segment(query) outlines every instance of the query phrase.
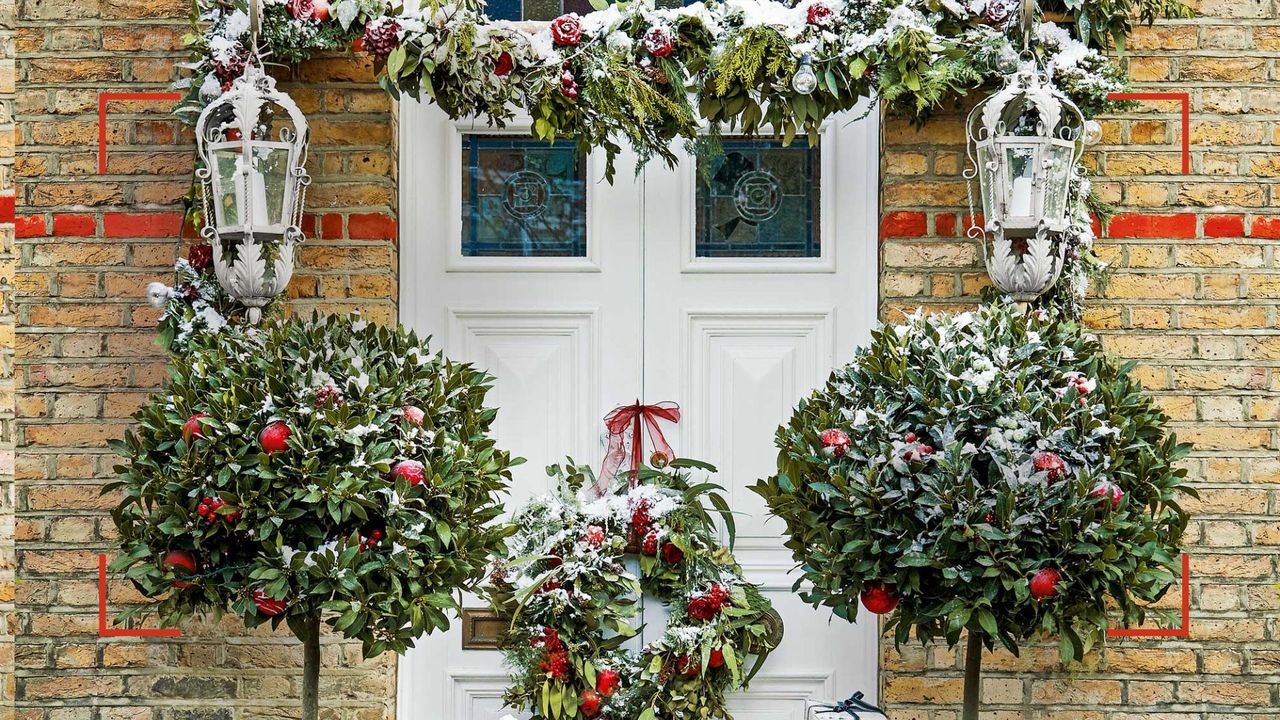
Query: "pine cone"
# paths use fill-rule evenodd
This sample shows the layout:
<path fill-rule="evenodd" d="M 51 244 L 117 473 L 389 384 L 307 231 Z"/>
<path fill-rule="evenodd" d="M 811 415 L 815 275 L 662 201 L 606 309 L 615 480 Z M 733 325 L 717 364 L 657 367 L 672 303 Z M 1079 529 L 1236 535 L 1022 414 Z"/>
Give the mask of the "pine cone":
<path fill-rule="evenodd" d="M 363 44 L 365 50 L 378 58 L 385 58 L 401 43 L 398 34 L 400 27 L 397 21 L 389 18 L 381 18 L 368 24 L 365 29 Z"/>
<path fill-rule="evenodd" d="M 654 65 L 644 66 L 643 70 L 648 77 L 657 85 L 667 85 L 670 81 L 667 75 L 658 67 Z"/>

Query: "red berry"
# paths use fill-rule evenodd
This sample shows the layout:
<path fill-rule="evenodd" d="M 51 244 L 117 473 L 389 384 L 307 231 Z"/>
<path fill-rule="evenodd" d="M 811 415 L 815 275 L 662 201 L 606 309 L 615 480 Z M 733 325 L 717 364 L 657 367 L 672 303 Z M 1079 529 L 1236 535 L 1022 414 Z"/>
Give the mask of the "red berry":
<path fill-rule="evenodd" d="M 649 556 L 656 556 L 658 553 L 658 532 L 652 529 L 645 537 L 642 546 L 642 553 Z"/>
<path fill-rule="evenodd" d="M 1030 581 L 1030 588 L 1031 596 L 1038 601 L 1055 596 L 1058 593 L 1056 587 L 1061 578 L 1060 572 L 1053 568 L 1043 568 L 1035 573 Z"/>
<path fill-rule="evenodd" d="M 425 417 L 425 412 L 419 407 L 412 405 L 407 405 L 402 408 L 403 415 L 406 421 L 417 426 L 421 427 Z"/>
<path fill-rule="evenodd" d="M 587 717 L 594 717 L 599 714 L 602 701 L 599 693 L 591 689 L 584 689 L 580 694 L 580 708 L 583 714 Z"/>
<path fill-rule="evenodd" d="M 1051 482 L 1059 480 L 1066 474 L 1067 470 L 1065 463 L 1061 457 L 1054 453 L 1046 451 L 1038 451 L 1032 456 L 1033 467 L 1038 472 L 1045 472 L 1047 475 L 1047 479 Z"/>
<path fill-rule="evenodd" d="M 864 606 L 872 613 L 883 615 L 891 612 L 898 606 L 899 598 L 893 590 L 878 582 L 871 582 L 863 589 L 860 598 Z"/>
<path fill-rule="evenodd" d="M 392 469 L 392 475 L 393 479 L 405 478 L 411 485 L 415 486 L 426 483 L 426 478 L 425 467 L 422 463 L 415 460 L 404 460 L 395 464 Z"/>
<path fill-rule="evenodd" d="M 287 609 L 288 604 L 286 601 L 272 598 L 266 594 L 262 588 L 255 588 L 252 592 L 252 596 L 256 607 L 260 613 L 266 616 L 271 617 L 281 614 Z"/>
<path fill-rule="evenodd" d="M 720 648 L 716 648 L 711 651 L 708 663 L 711 668 L 716 669 L 724 666 L 725 662 L 723 650 Z"/>
<path fill-rule="evenodd" d="M 930 455 L 934 452 L 934 448 L 929 445 L 922 445 L 919 449 L 920 453 L 924 455 Z"/>
<path fill-rule="evenodd" d="M 200 412 L 192 415 L 184 424 L 182 430 L 183 439 L 190 444 L 194 438 L 205 438 L 202 429 L 201 418 L 208 417 L 207 413 Z"/>
<path fill-rule="evenodd" d="M 210 506 L 204 503 L 200 503 L 197 508 L 197 513 L 202 517 L 208 516 L 211 511 Z"/>
<path fill-rule="evenodd" d="M 605 668 L 597 672 L 596 689 L 601 696 L 608 697 L 614 694 L 620 685 L 620 675 L 614 670 Z"/>
<path fill-rule="evenodd" d="M 828 457 L 838 458 L 843 456 L 848 450 L 851 444 L 851 440 L 847 434 L 839 429 L 832 428 L 824 430 L 820 433 L 820 440 L 823 446 L 823 453 Z"/>
<path fill-rule="evenodd" d="M 910 443 L 914 443 L 917 439 L 917 435 L 913 432 L 907 432 L 904 438 L 905 442 Z"/>
<path fill-rule="evenodd" d="M 163 556 L 161 563 L 162 569 L 173 572 L 175 576 L 192 574 L 198 570 L 198 563 L 192 554 L 183 550 L 171 550 Z M 173 580 L 173 586 L 179 588 L 186 588 L 190 583 L 180 580 Z"/>
<path fill-rule="evenodd" d="M 683 560 L 684 554 L 682 550 L 673 543 L 667 542 L 662 549 L 663 559 L 670 564 L 678 564 Z"/>
<path fill-rule="evenodd" d="M 381 540 L 384 536 L 383 531 L 375 529 L 371 532 L 370 537 L 376 540 Z"/>
<path fill-rule="evenodd" d="M 578 94 L 577 87 L 570 85 L 562 87 L 562 94 L 566 97 L 572 100 L 576 98 Z"/>
<path fill-rule="evenodd" d="M 260 435 L 259 441 L 264 452 L 271 454 L 285 451 L 287 447 L 287 442 L 292 433 L 290 427 L 282 421 L 276 421 L 267 426 Z"/>

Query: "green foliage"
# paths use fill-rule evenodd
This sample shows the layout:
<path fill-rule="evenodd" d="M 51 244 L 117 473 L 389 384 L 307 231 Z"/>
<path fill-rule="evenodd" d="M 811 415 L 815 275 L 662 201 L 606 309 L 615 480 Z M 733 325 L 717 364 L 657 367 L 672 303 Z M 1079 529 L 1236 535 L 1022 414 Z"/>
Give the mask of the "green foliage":
<path fill-rule="evenodd" d="M 1132 23 L 1134 19 L 1148 25 L 1159 19 L 1182 19 L 1195 17 L 1195 10 L 1178 0 L 1048 0 L 1044 5 L 1044 10 L 1068 13 L 1075 18 L 1075 32 L 1078 37 L 1098 47 L 1105 47 L 1112 43 L 1122 52 L 1125 48 L 1125 39 L 1132 29 Z"/>
<path fill-rule="evenodd" d="M 287 620 L 297 635 L 304 620 L 323 612 L 334 629 L 363 642 L 366 655 L 405 650 L 423 633 L 448 627 L 448 614 L 457 610 L 456 591 L 475 588 L 489 558 L 503 548 L 505 530 L 488 524 L 502 512 L 497 496 L 505 488 L 513 461 L 488 436 L 496 411 L 482 406 L 491 379 L 482 372 L 432 353 L 412 332 L 375 326 L 353 318 L 312 317 L 203 335 L 173 367 L 170 386 L 135 414 L 136 428 L 113 447 L 126 461 L 115 469 L 120 477 L 103 491 L 124 496 L 112 515 L 120 535 L 121 553 L 114 565 L 148 597 L 158 597 L 159 616 L 170 626 L 192 613 L 232 611 L 252 627 L 268 619 L 255 608 L 254 590 L 288 604 L 272 624 Z M 279 421 L 293 430 L 286 450 L 267 455 L 258 438 L 265 427 Z M 200 565 L 193 575 L 161 567 L 162 556 L 173 550 L 189 552 Z M 389 472 L 402 459 L 423 463 L 427 482 L 415 486 Z M 200 516 L 198 507 L 207 496 L 225 503 L 211 520 Z M 199 412 L 200 434 L 184 438 L 183 426 Z M 421 427 L 404 418 L 406 405 L 423 410 Z"/>
<path fill-rule="evenodd" d="M 714 517 L 723 519 L 732 537 L 733 519 L 719 486 L 694 477 L 715 468 L 693 460 L 677 460 L 665 469 L 641 467 L 637 488 L 618 487 L 597 500 L 580 500 L 581 487 L 595 483 L 590 468 L 569 464 L 547 468 L 557 485 L 557 493 L 534 499 L 513 517 L 508 564 L 497 567 L 488 590 L 492 606 L 509 628 L 500 642 L 513 678 L 504 700 L 512 707 L 529 709 L 537 720 L 582 717 L 578 698 L 596 687 L 599 673 L 608 670 L 619 673 L 621 683 L 617 693 L 604 698 L 604 718 L 728 718 L 724 693 L 744 687 L 772 649 L 763 616 L 772 609 L 768 600 L 744 578 L 728 547 L 720 544 Z M 671 613 L 665 630 L 650 628 L 651 641 L 640 652 L 625 646 L 638 635 L 641 594 L 659 600 Z M 714 585 L 722 589 L 729 603 L 707 617 L 691 613 L 692 599 L 706 596 Z M 667 547 L 677 548 L 682 557 L 673 563 Z M 717 650 L 724 661 L 718 666 L 710 660 Z M 748 655 L 757 655 L 748 671 Z M 563 667 L 552 670 L 557 657 Z"/>
<path fill-rule="evenodd" d="M 1145 618 L 1144 602 L 1159 599 L 1176 578 L 1179 546 L 1188 518 L 1178 503 L 1183 494 L 1193 494 L 1176 462 L 1190 450 L 1166 430 L 1166 418 L 1130 375 L 1131 365 L 1117 367 L 1105 358 L 1097 341 L 1068 322 L 1025 315 L 1010 304 L 1002 304 L 955 316 L 913 317 L 906 325 L 881 327 L 851 364 L 834 372 L 825 387 L 800 403 L 791 420 L 778 430 L 778 473 L 753 488 L 787 524 L 787 544 L 803 571 L 803 599 L 852 621 L 857 615 L 859 594 L 871 583 L 885 583 L 901 597 L 886 626 L 898 644 L 941 638 L 953 646 L 964 629 L 979 630 L 1016 653 L 1020 642 L 1039 636 L 1058 636 L 1063 662 L 1081 658 L 1115 621 L 1131 626 Z M 1028 581 L 1041 568 L 1056 568 L 1062 577 L 1056 597 L 1034 600 Z M 842 458 L 826 455 L 819 433 L 829 427 L 845 431 L 853 442 Z M 1032 460 L 1047 451 L 1064 460 L 1066 472 L 1058 478 Z M 1119 487 L 1124 497 L 1114 509 L 1094 491 Z"/>

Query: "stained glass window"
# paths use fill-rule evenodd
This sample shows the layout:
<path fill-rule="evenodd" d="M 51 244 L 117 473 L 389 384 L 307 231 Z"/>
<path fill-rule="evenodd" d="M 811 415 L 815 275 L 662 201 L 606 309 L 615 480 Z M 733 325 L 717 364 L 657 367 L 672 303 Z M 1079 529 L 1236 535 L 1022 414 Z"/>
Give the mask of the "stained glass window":
<path fill-rule="evenodd" d="M 495 256 L 537 257 L 586 257 L 586 161 L 571 142 L 550 143 L 525 137 L 504 135 L 464 135 L 462 146 L 462 255 L 470 257 Z"/>
<path fill-rule="evenodd" d="M 696 200 L 696 256 L 712 258 L 775 257 L 817 258 L 821 255 L 819 218 L 820 156 L 818 149 L 799 138 L 786 147 L 778 140 L 725 137 L 722 141 L 722 153 L 708 160 L 710 167 L 698 173 Z"/>
<path fill-rule="evenodd" d="M 486 11 L 490 18 L 497 20 L 534 20 L 549 21 L 563 14 L 576 12 L 581 16 L 593 11 L 590 0 L 487 0 Z M 655 4 L 658 8 L 675 7 L 690 4 L 696 0 L 656 0 Z"/>

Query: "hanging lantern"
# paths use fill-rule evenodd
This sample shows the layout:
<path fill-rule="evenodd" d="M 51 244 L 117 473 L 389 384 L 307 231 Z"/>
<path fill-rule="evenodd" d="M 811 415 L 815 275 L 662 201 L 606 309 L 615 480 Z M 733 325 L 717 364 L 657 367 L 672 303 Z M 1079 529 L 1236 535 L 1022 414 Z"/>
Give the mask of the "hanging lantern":
<path fill-rule="evenodd" d="M 256 52 L 247 63 L 244 75 L 234 80 L 229 90 L 204 108 L 195 125 L 197 150 L 203 166 L 196 173 L 201 186 L 205 225 L 203 233 L 213 246 L 214 268 L 219 283 L 230 296 L 247 307 L 249 322 L 258 323 L 263 307 L 285 290 L 293 272 L 295 247 L 303 238 L 300 226 L 309 177 L 305 169 L 308 135 L 307 121 L 293 100 L 275 86 L 275 80 L 264 72 Z"/>
<path fill-rule="evenodd" d="M 1070 197 L 1072 181 L 1080 174 L 1086 123 L 1078 107 L 1052 84 L 1048 72 L 1038 66 L 1032 54 L 1025 51 L 1016 71 L 1009 76 L 1003 88 L 981 102 L 970 112 L 967 123 L 969 165 L 964 174 L 970 182 L 971 237 L 983 237 L 987 270 L 996 286 L 1019 302 L 1031 301 L 1053 285 L 1061 272 L 1066 245 L 1061 236 L 1072 227 Z M 972 182 L 976 178 L 980 190 L 981 208 L 974 208 Z M 1031 30 L 1029 20 L 1023 32 L 1028 45 Z M 981 228 L 975 224 L 979 212 L 984 220 Z"/>

